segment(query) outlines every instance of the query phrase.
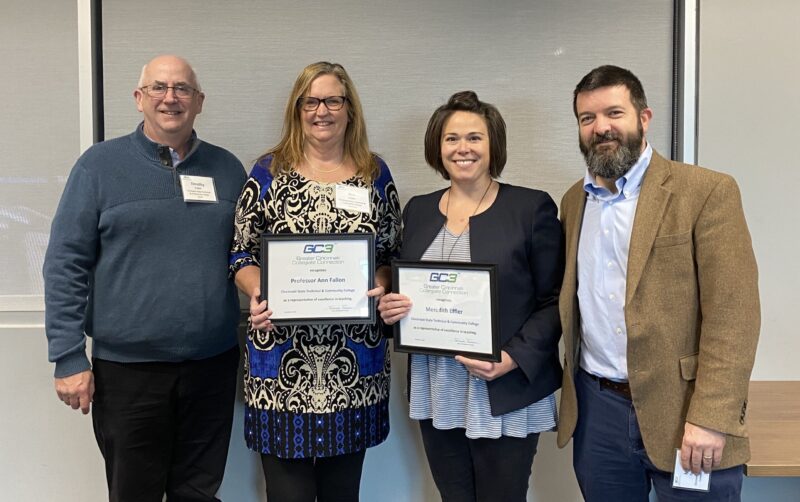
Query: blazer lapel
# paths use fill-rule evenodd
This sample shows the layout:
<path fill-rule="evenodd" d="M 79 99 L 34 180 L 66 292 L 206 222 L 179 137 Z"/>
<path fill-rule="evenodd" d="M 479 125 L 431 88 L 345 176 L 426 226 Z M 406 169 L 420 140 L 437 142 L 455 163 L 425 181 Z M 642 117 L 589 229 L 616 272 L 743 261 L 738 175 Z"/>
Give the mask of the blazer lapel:
<path fill-rule="evenodd" d="M 577 360 L 580 346 L 579 335 L 580 330 L 577 300 L 577 260 L 578 248 L 586 200 L 586 195 L 581 182 L 579 186 L 567 194 L 568 198 L 563 205 L 566 213 L 563 218 L 565 224 L 566 248 L 566 264 L 560 306 L 562 317 L 562 325 L 564 329 L 565 344 L 568 344 L 566 356 L 572 358 L 571 363 L 573 370 L 577 368 L 578 364 Z M 565 340 L 569 336 L 569 341 Z"/>
<path fill-rule="evenodd" d="M 650 164 L 644 177 L 634 220 L 630 243 L 627 270 L 626 305 L 630 303 L 641 279 L 642 274 L 656 236 L 671 194 L 670 190 L 663 186 L 670 175 L 669 163 L 654 151 L 651 160 Z"/>
<path fill-rule="evenodd" d="M 573 296 L 577 290 L 577 261 L 578 247 L 586 199 L 586 194 L 582 189 L 570 204 L 572 214 L 568 215 L 567 227 L 565 230 L 567 240 L 566 245 L 566 255 L 565 286 L 571 289 L 569 296 Z"/>

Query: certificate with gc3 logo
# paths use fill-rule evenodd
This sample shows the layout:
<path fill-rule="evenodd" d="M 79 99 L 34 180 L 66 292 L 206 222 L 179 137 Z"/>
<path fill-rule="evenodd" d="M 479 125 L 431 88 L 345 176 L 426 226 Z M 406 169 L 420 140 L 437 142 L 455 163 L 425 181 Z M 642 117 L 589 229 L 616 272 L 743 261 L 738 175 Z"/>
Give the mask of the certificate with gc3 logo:
<path fill-rule="evenodd" d="M 366 292 L 374 287 L 375 259 L 374 235 L 366 233 L 347 234 L 267 234 L 261 236 L 261 298 L 268 300 L 268 306 L 273 312 L 270 319 L 276 325 L 349 323 L 372 324 L 376 319 L 374 298 L 367 297 Z"/>
<path fill-rule="evenodd" d="M 496 312 L 497 296 L 495 265 L 446 262 L 423 261 L 417 262 L 396 260 L 392 263 L 393 281 L 393 291 L 408 296 L 413 305 L 407 316 L 395 324 L 394 347 L 396 351 L 449 356 L 462 355 L 472 358 L 500 362 L 499 330 Z"/>

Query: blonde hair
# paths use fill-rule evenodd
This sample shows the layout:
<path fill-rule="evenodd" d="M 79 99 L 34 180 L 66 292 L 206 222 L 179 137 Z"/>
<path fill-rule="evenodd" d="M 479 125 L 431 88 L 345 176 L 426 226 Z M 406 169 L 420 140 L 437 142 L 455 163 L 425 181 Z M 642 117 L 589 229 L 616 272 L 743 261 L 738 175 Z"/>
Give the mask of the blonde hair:
<path fill-rule="evenodd" d="M 375 154 L 370 151 L 368 141 L 365 122 L 359 97 L 353 84 L 345 69 L 341 65 L 324 61 L 311 64 L 304 68 L 296 79 L 285 110 L 282 137 L 279 143 L 260 157 L 259 161 L 271 155 L 273 158 L 269 169 L 273 175 L 290 172 L 292 167 L 300 164 L 303 160 L 303 146 L 305 140 L 302 127 L 301 108 L 297 101 L 306 95 L 313 81 L 323 75 L 335 75 L 344 87 L 344 92 L 347 102 L 348 124 L 345 132 L 344 155 L 352 158 L 356 168 L 356 174 L 370 182 L 377 177 L 379 169 Z"/>

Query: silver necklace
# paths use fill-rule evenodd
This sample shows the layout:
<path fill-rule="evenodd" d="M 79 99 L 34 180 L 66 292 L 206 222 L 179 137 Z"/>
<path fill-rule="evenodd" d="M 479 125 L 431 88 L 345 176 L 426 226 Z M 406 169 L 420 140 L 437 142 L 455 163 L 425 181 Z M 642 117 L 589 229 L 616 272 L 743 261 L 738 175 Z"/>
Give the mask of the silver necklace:
<path fill-rule="evenodd" d="M 443 231 L 441 243 L 441 256 L 444 261 L 449 261 L 454 249 L 462 236 L 466 231 L 469 225 L 469 221 L 461 232 L 457 236 L 451 247 L 446 259 L 444 257 L 444 245 L 445 237 L 448 231 L 446 227 L 449 212 L 450 192 L 448 188 L 447 196 L 447 200 L 445 214 L 445 221 L 442 228 Z M 476 214 L 482 202 L 486 196 L 494 181 L 495 180 L 491 180 L 470 217 L 471 218 Z"/>
<path fill-rule="evenodd" d="M 312 169 L 312 170 L 316 171 L 320 173 L 331 173 L 336 171 L 341 168 L 345 159 L 343 155 L 341 162 L 335 167 L 331 169 L 325 170 L 320 168 L 316 166 L 310 161 L 305 152 L 304 151 L 303 156 L 308 164 Z"/>

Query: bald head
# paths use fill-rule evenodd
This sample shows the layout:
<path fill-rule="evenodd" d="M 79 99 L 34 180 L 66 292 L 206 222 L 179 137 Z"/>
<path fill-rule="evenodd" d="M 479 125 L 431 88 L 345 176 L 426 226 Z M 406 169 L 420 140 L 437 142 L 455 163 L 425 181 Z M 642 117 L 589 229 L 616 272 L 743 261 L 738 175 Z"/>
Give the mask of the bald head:
<path fill-rule="evenodd" d="M 188 141 L 192 134 L 195 117 L 201 112 L 205 96 L 202 92 L 193 69 L 185 59 L 172 55 L 163 55 L 155 58 L 143 67 L 138 85 L 133 94 L 139 111 L 143 113 L 144 119 L 143 131 L 148 138 L 155 142 L 172 147 L 183 158 L 188 148 Z"/>
<path fill-rule="evenodd" d="M 185 71 L 188 76 L 186 83 L 190 85 L 199 91 L 201 90 L 200 84 L 192 67 L 186 59 L 173 55 L 161 55 L 154 58 L 142 67 L 142 70 L 136 87 L 139 88 L 150 83 L 153 79 L 152 75 L 165 67 L 174 70 L 180 70 Z"/>

